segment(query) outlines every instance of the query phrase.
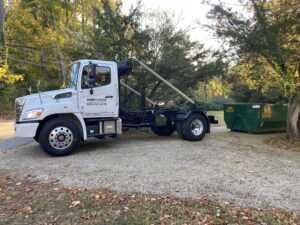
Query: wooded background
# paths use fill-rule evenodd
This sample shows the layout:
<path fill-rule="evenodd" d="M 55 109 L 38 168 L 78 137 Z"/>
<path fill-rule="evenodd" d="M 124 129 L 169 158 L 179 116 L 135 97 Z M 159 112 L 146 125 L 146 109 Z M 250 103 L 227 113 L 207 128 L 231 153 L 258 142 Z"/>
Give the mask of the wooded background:
<path fill-rule="evenodd" d="M 300 136 L 300 34 L 300 0 L 241 0 L 240 3 L 250 16 L 235 11 L 221 1 L 217 4 L 202 0 L 203 4 L 208 4 L 212 7 L 208 16 L 210 23 L 206 25 L 223 44 L 218 50 L 206 49 L 203 44 L 189 39 L 188 30 L 180 29 L 172 13 L 159 11 L 145 11 L 140 1 L 126 14 L 122 12 L 122 1 L 118 0 L 6 0 L 0 0 L 0 48 L 1 52 L 0 79 L 0 107 L 2 112 L 12 110 L 15 97 L 37 92 L 36 83 L 41 80 L 41 90 L 46 90 L 64 87 L 66 76 L 66 65 L 76 60 L 88 58 L 118 61 L 133 56 L 143 61 L 181 90 L 185 92 L 200 104 L 210 108 L 220 108 L 219 104 L 230 101 L 243 102 L 290 103 L 289 118 L 289 137 Z M 137 68 L 131 77 L 125 81 L 138 90 L 145 84 L 147 97 L 169 104 L 181 104 L 182 100 L 159 81 L 149 76 L 142 76 L 145 72 Z M 122 102 L 125 107 L 136 107 L 138 100 L 128 91 L 122 90 Z"/>

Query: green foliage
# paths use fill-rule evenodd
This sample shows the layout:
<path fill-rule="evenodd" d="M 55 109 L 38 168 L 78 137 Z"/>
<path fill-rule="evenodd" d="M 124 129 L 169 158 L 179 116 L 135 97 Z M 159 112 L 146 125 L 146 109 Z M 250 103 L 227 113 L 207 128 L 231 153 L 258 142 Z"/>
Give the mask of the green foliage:
<path fill-rule="evenodd" d="M 141 14 L 139 5 L 130 11 L 128 15 L 124 15 L 121 11 L 122 7 L 121 3 L 115 4 L 107 0 L 103 2 L 103 8 L 94 8 L 93 12 L 95 16 L 92 22 L 93 24 L 90 30 L 89 42 L 90 46 L 90 53 L 89 57 L 108 60 L 114 60 L 116 61 L 128 58 L 132 55 L 139 57 L 143 52 L 147 50 L 147 45 L 149 38 L 145 31 L 141 30 L 140 20 Z"/>
<path fill-rule="evenodd" d="M 0 85 L 3 84 L 12 84 L 16 82 L 16 81 L 23 80 L 23 76 L 19 74 L 11 74 L 9 71 L 8 65 L 6 64 L 5 64 L 1 67 L 0 68 Z"/>
<path fill-rule="evenodd" d="M 196 105 L 205 110 L 212 111 L 219 111 L 223 110 L 223 105 L 221 104 L 219 104 L 211 102 L 196 102 Z"/>
<path fill-rule="evenodd" d="M 267 64 L 260 58 L 256 59 L 250 58 L 247 60 L 242 60 L 228 71 L 227 82 L 231 83 L 231 91 L 229 95 L 232 99 L 238 102 L 259 102 L 268 103 L 287 102 L 287 99 L 284 95 L 283 79 Z"/>
<path fill-rule="evenodd" d="M 226 41 L 230 48 L 227 55 L 233 55 L 235 64 L 233 64 L 228 77 L 232 82 L 232 97 L 239 101 L 262 102 L 285 102 L 289 99 L 289 106 L 287 122 L 287 136 L 290 141 L 300 137 L 300 117 L 299 112 L 300 102 L 300 60 L 299 56 L 300 46 L 300 31 L 299 20 L 300 16 L 299 5 L 299 0 L 285 0 L 281 1 L 275 0 L 244 0 L 242 2 L 252 15 L 247 18 L 239 13 L 225 7 L 221 4 L 215 5 L 209 16 L 213 22 L 213 28 L 217 36 Z"/>
<path fill-rule="evenodd" d="M 12 74 L 7 64 L 2 64 L 2 66 L 0 66 L 0 96 L 1 100 L 0 104 L 1 114 L 5 114 L 8 110 L 9 111 L 11 106 L 13 105 L 15 96 L 16 88 L 12 85 L 19 81 L 23 81 L 23 76 L 20 74 Z"/>
<path fill-rule="evenodd" d="M 258 95 L 266 96 L 265 92 L 272 92 L 275 88 L 279 88 L 288 98 L 299 92 L 300 85 L 299 78 L 299 60 L 298 53 L 300 49 L 299 30 L 299 19 L 298 0 L 292 0 L 279 1 L 273 0 L 269 1 L 259 0 L 245 0 L 244 2 L 253 15 L 252 17 L 248 18 L 221 5 L 215 5 L 209 16 L 214 22 L 212 28 L 219 37 L 227 41 L 234 56 L 238 56 L 238 62 L 233 68 L 232 72 L 238 74 L 244 82 L 242 82 L 243 86 L 247 86 L 244 91 L 248 88 L 250 92 L 255 89 Z M 244 89 L 241 87 L 235 87 L 238 89 Z"/>

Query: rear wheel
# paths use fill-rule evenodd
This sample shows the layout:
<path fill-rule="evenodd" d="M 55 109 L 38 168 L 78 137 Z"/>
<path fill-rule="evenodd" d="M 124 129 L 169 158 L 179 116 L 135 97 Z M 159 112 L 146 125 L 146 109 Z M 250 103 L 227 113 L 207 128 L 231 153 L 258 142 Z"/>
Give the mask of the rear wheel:
<path fill-rule="evenodd" d="M 184 137 L 182 129 L 182 123 L 184 122 L 177 122 L 176 126 L 176 130 L 178 134 L 179 137 L 183 139 L 184 139 Z"/>
<path fill-rule="evenodd" d="M 169 136 L 173 134 L 176 128 L 172 126 L 166 126 L 162 127 L 155 126 L 151 127 L 152 132 L 160 136 Z"/>
<path fill-rule="evenodd" d="M 39 142 L 44 151 L 51 155 L 56 156 L 62 156 L 71 154 L 79 147 L 80 141 L 80 134 L 79 129 L 72 121 L 65 119 L 55 119 L 47 122 L 43 127 L 40 133 L 39 138 Z"/>
<path fill-rule="evenodd" d="M 181 134 L 184 139 L 191 141 L 198 141 L 202 139 L 206 134 L 207 130 L 207 126 L 208 126 L 206 118 L 203 115 L 199 114 L 192 114 L 186 120 L 182 122 Z"/>

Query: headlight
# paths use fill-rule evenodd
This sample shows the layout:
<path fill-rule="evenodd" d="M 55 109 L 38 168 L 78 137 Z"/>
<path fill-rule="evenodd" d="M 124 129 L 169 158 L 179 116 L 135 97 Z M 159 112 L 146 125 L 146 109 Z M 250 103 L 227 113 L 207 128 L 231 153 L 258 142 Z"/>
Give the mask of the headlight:
<path fill-rule="evenodd" d="M 40 117 L 43 111 L 43 109 L 37 109 L 35 110 L 31 110 L 26 112 L 24 117 L 22 118 L 25 120 L 38 119 L 36 118 Z"/>

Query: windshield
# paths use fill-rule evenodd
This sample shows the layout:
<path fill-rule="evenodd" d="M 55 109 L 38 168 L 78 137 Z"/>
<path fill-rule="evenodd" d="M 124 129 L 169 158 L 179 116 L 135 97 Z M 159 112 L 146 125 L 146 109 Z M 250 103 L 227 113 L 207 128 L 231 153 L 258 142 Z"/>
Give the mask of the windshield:
<path fill-rule="evenodd" d="M 79 70 L 80 67 L 80 63 L 78 62 L 73 64 L 72 64 L 68 66 L 67 71 L 66 83 L 66 87 L 71 88 L 76 88 L 76 86 Z"/>

